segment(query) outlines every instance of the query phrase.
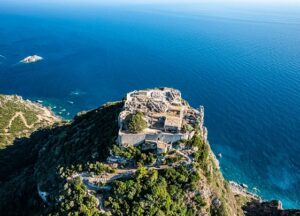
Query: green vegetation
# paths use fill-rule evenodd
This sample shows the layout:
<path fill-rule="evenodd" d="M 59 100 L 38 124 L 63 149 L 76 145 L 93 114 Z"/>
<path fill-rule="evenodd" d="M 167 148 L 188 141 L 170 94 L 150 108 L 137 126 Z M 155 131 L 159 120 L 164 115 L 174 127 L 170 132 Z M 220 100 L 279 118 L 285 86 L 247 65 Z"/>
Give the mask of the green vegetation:
<path fill-rule="evenodd" d="M 35 167 L 35 174 L 39 182 L 48 190 L 53 190 L 53 193 L 59 193 L 58 186 L 63 183 L 63 179 L 71 174 L 80 170 L 87 171 L 92 170 L 101 173 L 103 167 L 100 163 L 105 161 L 109 155 L 109 151 L 117 137 L 118 129 L 117 119 L 123 103 L 109 103 L 95 110 L 90 111 L 83 115 L 76 117 L 72 123 L 63 127 L 59 128 L 57 133 L 45 143 L 46 149 L 40 153 L 39 160 Z M 58 171 L 63 167 L 63 172 Z M 55 178 L 52 177 L 56 174 Z"/>
<path fill-rule="evenodd" d="M 126 148 L 120 147 L 116 145 L 113 145 L 112 150 L 114 154 L 114 155 L 122 157 L 128 160 L 133 160 L 140 166 L 154 163 L 156 160 L 156 155 L 152 153 L 149 151 L 142 152 L 141 147 L 133 147 L 133 146 Z"/>
<path fill-rule="evenodd" d="M 226 216 L 230 215 L 227 210 L 223 202 L 221 200 L 222 204 L 219 206 L 211 205 L 210 212 L 211 216 Z"/>
<path fill-rule="evenodd" d="M 183 157 L 182 155 L 174 154 L 172 155 L 170 155 L 166 156 L 166 164 L 172 164 L 180 161 L 184 158 Z"/>
<path fill-rule="evenodd" d="M 25 125 L 20 116 L 19 116 L 17 117 L 16 117 L 12 123 L 12 124 L 8 131 L 10 133 L 15 137 L 19 136 L 18 135 L 18 134 L 27 129 Z"/>
<path fill-rule="evenodd" d="M 199 179 L 197 173 L 192 172 L 182 165 L 178 167 L 159 171 L 155 170 L 148 170 L 144 167 L 140 168 L 133 179 L 121 181 L 115 181 L 113 184 L 113 190 L 111 195 L 106 200 L 105 205 L 110 208 L 113 215 L 191 215 L 195 215 L 194 210 L 190 207 L 185 205 L 184 198 L 185 200 L 185 190 L 191 189 L 191 185 L 195 184 Z"/>
<path fill-rule="evenodd" d="M 18 137 L 27 137 L 34 131 L 41 127 L 52 125 L 56 121 L 55 117 L 51 120 L 47 118 L 43 119 L 43 110 L 39 107 L 30 102 L 25 101 L 21 98 L 17 96 L 12 96 L 0 95 L 0 149 L 4 148 L 8 145 L 13 143 L 14 139 Z M 38 118 L 37 115 L 40 115 L 41 119 Z"/>
<path fill-rule="evenodd" d="M 191 139 L 186 141 L 186 145 L 190 147 L 194 147 L 201 148 L 204 144 L 205 142 L 199 134 L 198 133 Z"/>
<path fill-rule="evenodd" d="M 187 132 L 191 132 L 195 129 L 190 125 L 188 124 L 184 124 L 182 130 L 183 133 Z"/>
<path fill-rule="evenodd" d="M 112 150 L 114 154 L 114 155 L 122 157 L 129 160 L 136 158 L 137 156 L 141 154 L 141 150 L 139 148 L 131 146 L 127 148 L 119 147 L 119 146 L 115 144 L 114 146 L 113 144 Z"/>
<path fill-rule="evenodd" d="M 196 194 L 194 198 L 194 201 L 201 207 L 203 207 L 207 205 L 207 204 L 200 194 Z"/>
<path fill-rule="evenodd" d="M 193 156 L 195 160 L 190 164 L 171 167 L 163 166 L 156 168 L 145 168 L 156 161 L 156 155 L 150 151 L 142 151 L 141 147 L 122 148 L 114 144 L 118 134 L 117 118 L 124 104 L 118 102 L 107 104 L 97 109 L 83 113 L 77 116 L 74 121 L 34 132 L 29 138 L 22 138 L 14 141 L 14 144 L 0 151 L 0 212 L 5 212 L 6 215 L 86 215 L 100 215 L 98 199 L 101 192 L 108 215 L 190 215 L 242 215 L 241 209 L 230 189 L 219 170 L 217 162 L 214 158 L 208 143 L 197 134 L 193 139 L 181 142 L 195 150 Z M 112 173 L 116 171 L 105 163 L 111 149 L 115 155 L 123 157 L 130 162 L 134 161 L 139 168 L 132 177 L 117 180 L 111 183 L 112 190 L 103 192 L 101 188 L 94 193 L 87 189 L 88 185 L 79 178 L 72 178 L 72 174 L 84 172 L 93 173 L 97 175 L 104 173 Z M 132 121 L 134 131 L 142 130 L 145 124 L 142 114 L 138 114 Z M 183 157 L 175 152 L 166 155 L 166 163 L 177 163 Z M 43 191 L 47 191 L 50 205 L 45 204 L 37 194 L 37 186 Z M 212 206 L 212 200 L 215 196 L 221 201 L 219 206 Z M 19 121 L 20 128 L 22 119 L 17 118 L 13 121 Z M 19 129 L 11 126 L 11 130 Z"/>
<path fill-rule="evenodd" d="M 156 154 L 154 154 L 150 152 L 144 152 L 143 154 L 142 152 L 140 156 L 136 158 L 137 164 L 140 168 L 140 166 L 153 164 L 156 161 L 157 157 L 156 159 Z"/>
<path fill-rule="evenodd" d="M 90 195 L 86 193 L 86 188 L 82 183 L 79 177 L 74 179 L 65 183 L 63 187 L 63 191 L 60 193 L 59 198 L 60 202 L 58 202 L 58 205 L 53 207 L 53 209 L 50 209 L 49 216 L 73 215 L 85 215 L 88 216 L 97 215 L 101 214 L 97 207 L 98 206 L 97 199 L 93 196 Z"/>
<path fill-rule="evenodd" d="M 34 174 L 34 167 L 38 162 L 38 155 L 43 146 L 51 136 L 58 129 L 54 128 L 52 129 L 45 129 L 35 132 L 31 135 L 30 139 L 24 138 L 15 141 L 13 145 L 9 145 L 7 148 L 0 150 L 0 201 L 0 213 L 4 212 L 8 215 L 24 216 L 31 215 L 42 215 L 42 212 L 45 207 L 37 193 L 37 183 Z"/>
<path fill-rule="evenodd" d="M 84 164 L 77 164 L 76 166 L 72 165 L 69 167 L 59 166 L 57 170 L 57 171 L 61 178 L 69 177 L 77 172 L 78 173 L 84 172 L 88 172 L 95 175 L 99 175 L 105 173 L 114 173 L 115 171 L 115 169 L 110 167 L 109 165 L 97 161 L 95 162 L 88 162 Z"/>
<path fill-rule="evenodd" d="M 140 112 L 136 112 L 135 114 L 131 114 L 129 115 L 127 120 L 128 130 L 132 133 L 138 133 L 142 131 L 147 127 L 147 123 L 145 119 L 144 114 Z"/>
<path fill-rule="evenodd" d="M 64 185 L 66 184 L 66 178 L 78 170 L 83 170 L 92 171 L 96 173 L 107 172 L 114 172 L 111 168 L 102 165 L 101 161 L 105 161 L 109 154 L 109 150 L 114 142 L 118 133 L 118 126 L 116 121 L 123 104 L 121 103 L 110 103 L 75 118 L 73 122 L 51 128 L 40 130 L 32 134 L 29 139 L 25 138 L 18 140 L 12 145 L 0 151 L 0 212 L 5 212 L 9 215 L 47 215 L 51 214 L 56 215 L 76 215 L 71 213 L 66 209 L 67 205 L 76 205 L 72 209 L 82 213 L 77 215 L 91 215 L 88 211 L 84 213 L 84 208 L 94 201 L 85 201 L 91 197 L 82 194 L 87 194 L 86 188 L 70 185 L 67 190 L 70 194 L 66 197 Z M 60 195 L 64 194 L 66 205 L 55 208 L 51 208 L 43 203 L 37 192 L 37 184 L 40 186 L 41 190 L 49 192 L 49 200 L 59 200 Z M 77 200 L 72 204 L 73 199 Z"/>
<path fill-rule="evenodd" d="M 104 164 L 99 162 L 94 162 L 96 163 L 88 163 L 87 166 L 88 167 L 87 171 L 91 173 L 94 173 L 95 175 L 99 175 L 103 173 L 114 173 L 115 171 L 116 170 L 112 168 L 107 165 Z"/>

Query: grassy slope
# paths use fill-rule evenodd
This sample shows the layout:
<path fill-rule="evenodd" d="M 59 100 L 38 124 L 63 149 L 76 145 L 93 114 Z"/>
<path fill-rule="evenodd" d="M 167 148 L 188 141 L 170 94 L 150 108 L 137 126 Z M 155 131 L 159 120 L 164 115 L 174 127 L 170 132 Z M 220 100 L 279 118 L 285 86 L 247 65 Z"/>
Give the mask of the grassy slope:
<path fill-rule="evenodd" d="M 212 203 L 214 198 L 217 198 L 222 202 L 219 213 L 213 205 L 208 206 L 209 210 L 207 208 L 206 212 L 211 212 L 212 215 L 214 211 L 218 213 L 215 215 L 243 215 L 243 212 L 241 208 L 230 188 L 229 184 L 224 178 L 222 174 L 219 169 L 218 161 L 216 160 L 214 154 L 210 148 L 210 153 L 207 160 L 205 162 L 204 166 L 201 167 L 200 172 L 201 179 L 200 182 L 200 188 L 205 188 L 204 191 L 210 191 L 210 195 L 206 197 L 208 203 Z"/>
<path fill-rule="evenodd" d="M 12 96 L 0 95 L 0 149 L 3 148 L 12 143 L 15 138 L 27 137 L 34 131 L 39 128 L 53 124 L 53 123 L 58 120 L 54 115 L 52 119 L 43 118 L 43 113 L 43 109 L 38 106 L 37 105 L 27 101 L 25 101 L 21 98 L 17 96 Z M 36 115 L 40 115 L 42 117 L 40 120 Z M 24 120 L 20 117 L 23 116 Z M 25 124 L 24 119 L 26 122 Z"/>

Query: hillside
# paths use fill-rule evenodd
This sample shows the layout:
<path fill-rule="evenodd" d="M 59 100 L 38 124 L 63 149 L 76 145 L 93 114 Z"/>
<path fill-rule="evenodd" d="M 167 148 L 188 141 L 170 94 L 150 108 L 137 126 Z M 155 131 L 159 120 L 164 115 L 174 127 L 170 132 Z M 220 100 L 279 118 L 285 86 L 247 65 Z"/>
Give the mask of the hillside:
<path fill-rule="evenodd" d="M 28 100 L 23 100 L 21 97 L 17 96 L 0 95 L 0 148 L 3 148 L 8 145 L 12 143 L 15 138 L 28 137 L 31 133 L 39 128 L 49 126 L 57 122 L 61 120 L 54 115 L 47 109 L 39 105 Z"/>
<path fill-rule="evenodd" d="M 280 210 L 279 203 L 262 203 L 259 199 L 232 185 L 223 178 L 219 168 L 218 162 L 211 149 L 206 137 L 207 131 L 204 125 L 204 113 L 203 108 L 195 109 L 189 106 L 187 102 L 182 99 L 179 91 L 171 89 L 156 89 L 129 93 L 122 102 L 108 103 L 94 110 L 78 114 L 72 122 L 62 123 L 51 128 L 46 128 L 35 132 L 28 138 L 17 140 L 11 145 L 0 151 L 0 211 L 4 215 L 229 215 L 244 215 L 247 211 L 249 215 L 296 215 L 294 210 L 287 213 Z"/>

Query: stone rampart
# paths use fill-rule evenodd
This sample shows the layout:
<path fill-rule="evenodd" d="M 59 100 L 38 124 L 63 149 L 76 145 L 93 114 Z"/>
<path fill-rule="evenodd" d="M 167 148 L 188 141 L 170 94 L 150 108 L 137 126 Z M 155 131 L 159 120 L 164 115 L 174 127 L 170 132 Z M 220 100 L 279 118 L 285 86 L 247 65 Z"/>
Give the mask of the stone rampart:
<path fill-rule="evenodd" d="M 140 144 L 144 142 L 145 140 L 146 134 L 141 133 L 141 134 L 121 133 L 120 131 L 118 138 L 118 144 L 121 146 L 125 146 L 123 147 L 130 146 L 135 146 Z"/>
<path fill-rule="evenodd" d="M 146 141 L 144 140 L 155 141 L 160 141 L 162 142 L 171 144 L 176 142 L 180 140 L 185 140 L 190 139 L 193 134 L 187 133 L 183 134 L 179 133 L 180 134 L 160 133 L 147 134 L 143 133 L 136 134 L 124 133 L 120 132 L 119 135 L 119 136 L 117 141 L 120 146 L 128 147 L 126 146 L 136 146 Z"/>

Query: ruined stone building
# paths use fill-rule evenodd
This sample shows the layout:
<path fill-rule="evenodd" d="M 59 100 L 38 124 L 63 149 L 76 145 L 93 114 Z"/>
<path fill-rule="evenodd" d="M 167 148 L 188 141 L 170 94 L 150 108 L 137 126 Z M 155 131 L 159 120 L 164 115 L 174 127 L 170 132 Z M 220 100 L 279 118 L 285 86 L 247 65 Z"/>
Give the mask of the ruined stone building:
<path fill-rule="evenodd" d="M 203 107 L 198 110 L 192 108 L 181 98 L 181 92 L 175 89 L 169 88 L 162 88 L 158 89 L 154 89 L 129 92 L 126 97 L 123 111 L 120 113 L 118 121 L 119 127 L 119 135 L 117 141 L 120 146 L 128 147 L 129 146 L 136 146 L 142 144 L 144 148 L 159 148 L 159 151 L 163 152 L 169 149 L 172 144 L 180 140 L 186 140 L 192 138 L 195 133 L 195 127 L 199 128 L 204 138 L 206 135 L 206 131 L 203 125 Z M 142 112 L 148 125 L 148 126 L 145 130 L 139 133 L 129 133 L 126 123 L 126 116 L 137 112 Z"/>

